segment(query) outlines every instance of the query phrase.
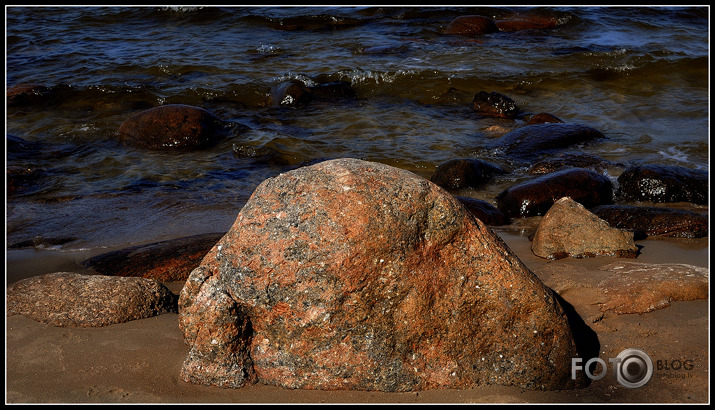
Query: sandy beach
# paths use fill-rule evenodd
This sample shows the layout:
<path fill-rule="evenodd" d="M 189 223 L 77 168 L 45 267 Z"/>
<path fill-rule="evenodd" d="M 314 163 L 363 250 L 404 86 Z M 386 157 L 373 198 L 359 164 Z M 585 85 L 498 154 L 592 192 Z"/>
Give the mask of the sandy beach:
<path fill-rule="evenodd" d="M 258 384 L 240 389 L 227 389 L 188 384 L 179 379 L 179 372 L 187 352 L 178 324 L 178 315 L 170 314 L 99 328 L 65 328 L 49 326 L 20 316 L 8 317 L 6 323 L 6 403 L 702 403 L 709 403 L 709 300 L 674 302 L 668 307 L 644 314 L 607 315 L 603 318 L 592 304 L 593 290 L 588 284 L 597 282 L 606 273 L 598 268 L 623 259 L 603 257 L 586 259 L 545 260 L 532 255 L 528 238 L 513 231 L 496 230 L 508 245 L 532 271 L 575 309 L 596 335 L 601 359 L 607 362 L 628 347 L 647 351 L 654 364 L 653 376 L 645 386 L 630 389 L 619 383 L 610 370 L 608 374 L 583 389 L 559 391 L 535 391 L 503 386 L 487 386 L 461 390 L 443 389 L 404 393 L 390 393 L 370 391 L 332 391 L 296 390 Z M 635 261 L 648 264 L 679 263 L 707 267 L 709 263 L 707 238 L 693 240 L 677 239 L 648 239 L 637 242 L 641 253 Z M 59 270 L 85 272 L 78 263 L 85 255 L 66 255 L 48 250 L 32 250 L 8 259 L 8 273 L 15 278 Z M 179 293 L 183 282 L 166 283 L 172 291 Z"/>

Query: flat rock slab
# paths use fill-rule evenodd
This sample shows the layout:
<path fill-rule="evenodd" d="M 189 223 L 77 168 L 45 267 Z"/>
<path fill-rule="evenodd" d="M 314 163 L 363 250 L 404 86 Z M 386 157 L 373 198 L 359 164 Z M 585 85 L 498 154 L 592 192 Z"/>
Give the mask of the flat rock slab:
<path fill-rule="evenodd" d="M 141 278 L 115 277 L 96 275 L 86 275 L 68 272 L 58 272 L 27 278 L 9 285 L 6 292 L 7 316 L 19 314 L 40 322 L 56 326 L 100 327 L 163 314 L 177 312 L 177 296 L 162 284 L 153 280 Z"/>
<path fill-rule="evenodd" d="M 708 289 L 709 273 L 708 269 L 684 264 L 664 264 L 654 265 L 632 262 L 615 262 L 599 269 L 613 273 L 608 277 L 598 284 L 606 299 L 600 305 L 602 312 L 611 311 L 617 314 L 636 313 L 640 314 L 649 312 L 669 306 L 672 301 L 687 301 L 708 298 Z"/>

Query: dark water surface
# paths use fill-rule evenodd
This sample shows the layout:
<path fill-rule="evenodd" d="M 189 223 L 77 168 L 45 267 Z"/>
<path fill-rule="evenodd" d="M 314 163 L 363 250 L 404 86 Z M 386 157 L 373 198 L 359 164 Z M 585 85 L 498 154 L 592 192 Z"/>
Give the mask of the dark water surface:
<path fill-rule="evenodd" d="M 523 125 L 530 115 L 547 111 L 568 122 L 585 124 L 602 132 L 608 138 L 569 149 L 625 164 L 644 162 L 708 169 L 709 161 L 709 10 L 705 7 L 673 8 L 638 7 L 494 8 L 424 7 L 249 8 L 191 7 L 10 7 L 6 9 L 6 86 L 31 83 L 54 88 L 53 99 L 37 104 L 8 107 L 6 117 L 6 168 L 23 169 L 24 185 L 6 194 L 6 237 L 8 245 L 43 237 L 54 240 L 40 244 L 64 252 L 87 251 L 201 233 L 227 231 L 255 187 L 267 178 L 302 165 L 329 158 L 353 157 L 395 165 L 429 178 L 439 163 L 453 158 L 472 157 L 485 159 L 513 171 L 483 189 L 465 194 L 491 201 L 503 189 L 528 177 L 524 164 L 516 164 L 487 145 L 500 133 Z M 154 152 L 121 145 L 114 138 L 121 123 L 131 114 L 155 106 L 174 103 L 197 105 L 244 127 L 210 149 L 194 152 Z M 303 107 L 271 107 L 264 104 L 271 86 L 294 78 L 311 85 L 340 80 L 350 82 L 358 98 L 338 101 L 314 101 Z M 469 37 L 443 34 L 448 23 L 460 15 L 477 14 L 499 19 L 518 13 L 557 19 L 558 27 Z M 482 117 L 472 109 L 471 99 L 481 90 L 499 92 L 514 99 L 524 116 L 511 120 Z M 280 154 L 271 160 L 234 156 L 234 149 L 267 147 Z"/>

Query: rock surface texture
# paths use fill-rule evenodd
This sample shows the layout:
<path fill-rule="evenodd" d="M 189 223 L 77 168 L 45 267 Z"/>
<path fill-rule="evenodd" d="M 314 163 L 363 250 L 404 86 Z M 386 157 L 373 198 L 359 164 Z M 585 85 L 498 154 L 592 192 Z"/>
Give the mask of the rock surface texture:
<path fill-rule="evenodd" d="M 338 159 L 303 167 L 263 181 L 240 212 L 233 226 L 194 270 L 181 293 L 179 323 L 190 350 L 180 374 L 183 381 L 234 388 L 255 382 L 292 388 L 409 391 L 436 388 L 463 388 L 489 384 L 512 385 L 535 389 L 565 389 L 584 386 L 584 379 L 571 380 L 571 358 L 579 355 L 567 317 L 553 293 L 497 237 L 442 188 L 413 173 L 381 164 L 351 159 Z"/>
<path fill-rule="evenodd" d="M 98 275 L 86 275 L 68 272 L 58 272 L 28 278 L 11 284 L 7 287 L 7 315 L 20 314 L 37 321 L 56 326 L 98 327 L 140 319 L 177 311 L 177 297 L 170 290 L 160 283 L 150 279 L 129 277 L 113 277 Z"/>
<path fill-rule="evenodd" d="M 634 243 L 634 233 L 611 227 L 607 222 L 599 218 L 580 204 L 567 197 L 564 197 L 555 202 L 544 216 L 535 233 L 532 244 L 532 251 L 537 256 L 549 259 L 561 259 L 567 257 L 581 258 L 599 256 L 611 256 L 635 258 L 638 250 Z"/>

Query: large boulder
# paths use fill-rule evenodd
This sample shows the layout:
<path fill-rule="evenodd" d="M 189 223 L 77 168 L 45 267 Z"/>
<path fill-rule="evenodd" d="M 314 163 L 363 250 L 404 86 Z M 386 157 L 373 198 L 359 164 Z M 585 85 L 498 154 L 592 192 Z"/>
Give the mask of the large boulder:
<path fill-rule="evenodd" d="M 628 167 L 618 178 L 619 188 L 617 193 L 622 199 L 629 200 L 661 202 L 689 202 L 703 205 L 708 203 L 709 194 L 708 171 L 692 169 L 680 166 L 674 166 L 654 164 L 645 164 Z"/>
<path fill-rule="evenodd" d="M 634 233 L 611 227 L 607 222 L 601 219 L 570 198 L 564 197 L 555 202 L 542 219 L 534 235 L 531 247 L 534 254 L 540 257 L 550 259 L 561 259 L 566 257 L 581 258 L 600 256 L 609 256 L 635 258 L 638 250 L 634 243 Z"/>
<path fill-rule="evenodd" d="M 136 113 L 125 120 L 121 125 L 118 131 L 118 139 L 124 144 L 146 149 L 157 150 L 184 151 L 198 150 L 210 147 L 216 144 L 225 137 L 227 129 L 225 123 L 208 111 L 199 107 L 180 104 L 170 104 L 156 107 Z"/>
<path fill-rule="evenodd" d="M 234 388 L 257 382 L 290 388 L 407 391 L 437 388 L 464 388 L 489 384 L 512 385 L 535 389 L 565 389 L 583 386 L 585 379 L 571 379 L 571 359 L 580 355 L 566 315 L 555 295 L 510 251 L 503 241 L 442 188 L 410 172 L 381 164 L 352 159 L 337 159 L 303 167 L 263 181 L 240 212 L 233 226 L 191 274 L 181 293 L 179 323 L 190 351 L 180 372 L 183 381 Z"/>
<path fill-rule="evenodd" d="M 608 178 L 596 172 L 582 168 L 571 168 L 542 175 L 510 187 L 501 192 L 497 197 L 497 207 L 506 215 L 510 217 L 524 217 L 544 215 L 557 200 L 567 196 L 588 208 L 598 205 L 609 204 L 613 201 L 613 189 L 612 184 Z"/>
<path fill-rule="evenodd" d="M 615 228 L 632 231 L 639 237 L 654 236 L 688 238 L 698 238 L 708 236 L 709 225 L 708 220 L 708 215 L 686 210 L 651 206 L 611 205 L 599 205 L 589 210 Z"/>
<path fill-rule="evenodd" d="M 113 277 L 98 275 L 89 275 L 67 272 L 58 272 L 27 278 L 10 284 L 7 289 L 7 316 L 19 314 L 40 322 L 61 327 L 71 326 L 88 327 L 100 327 L 155 316 L 160 314 L 177 312 L 177 296 L 162 284 L 150 279 L 126 277 Z"/>

